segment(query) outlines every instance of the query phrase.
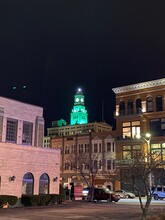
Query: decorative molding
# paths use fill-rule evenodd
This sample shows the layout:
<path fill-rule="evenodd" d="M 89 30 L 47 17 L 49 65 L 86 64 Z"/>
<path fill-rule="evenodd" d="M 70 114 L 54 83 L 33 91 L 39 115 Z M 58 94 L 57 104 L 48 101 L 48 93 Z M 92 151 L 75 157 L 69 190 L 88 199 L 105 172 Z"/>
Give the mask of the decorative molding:
<path fill-rule="evenodd" d="M 136 90 L 149 88 L 159 86 L 165 85 L 165 78 L 164 78 L 162 79 L 161 79 L 150 81 L 139 83 L 125 86 L 121 87 L 113 88 L 112 89 L 115 94 L 117 94 L 125 92 L 134 91 Z"/>

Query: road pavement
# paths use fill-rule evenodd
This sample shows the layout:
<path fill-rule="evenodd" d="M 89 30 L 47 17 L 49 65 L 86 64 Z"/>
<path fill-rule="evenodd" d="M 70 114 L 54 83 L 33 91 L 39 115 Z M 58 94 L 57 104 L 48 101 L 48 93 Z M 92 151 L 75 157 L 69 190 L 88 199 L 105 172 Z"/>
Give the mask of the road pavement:
<path fill-rule="evenodd" d="M 4 209 L 0 209 L 0 220 L 140 220 L 141 212 L 140 206 L 137 198 L 133 199 L 121 199 L 118 203 L 112 202 L 113 203 L 108 203 L 104 201 L 95 203 L 84 201 L 69 201 L 64 204 L 59 204 L 50 206 L 28 207 L 12 208 Z M 165 212 L 165 199 L 160 201 L 152 201 L 149 213 L 150 216 L 157 216 L 161 213 Z M 145 198 L 143 200 L 145 203 Z"/>

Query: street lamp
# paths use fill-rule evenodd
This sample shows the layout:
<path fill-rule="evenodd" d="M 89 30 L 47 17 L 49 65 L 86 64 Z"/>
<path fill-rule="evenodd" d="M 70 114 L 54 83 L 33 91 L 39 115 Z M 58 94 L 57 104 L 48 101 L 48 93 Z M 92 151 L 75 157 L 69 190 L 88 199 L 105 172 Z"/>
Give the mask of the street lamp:
<path fill-rule="evenodd" d="M 151 134 L 150 133 L 146 133 L 145 136 L 136 135 L 138 136 L 135 136 L 139 139 L 140 139 L 144 140 L 147 144 L 147 151 L 148 157 L 146 159 L 147 161 L 145 162 L 150 162 L 150 155 L 149 155 L 151 151 L 150 140 L 151 142 Z"/>
<path fill-rule="evenodd" d="M 149 133 L 147 133 L 143 136 L 138 135 L 137 138 L 140 139 L 144 140 L 147 144 L 147 157 L 145 157 L 145 162 L 149 162 L 148 163 L 150 167 L 151 157 L 151 142 L 150 144 L 151 140 L 151 134 Z M 151 190 L 152 184 L 152 174 L 150 170 L 149 177 L 149 184 Z"/>

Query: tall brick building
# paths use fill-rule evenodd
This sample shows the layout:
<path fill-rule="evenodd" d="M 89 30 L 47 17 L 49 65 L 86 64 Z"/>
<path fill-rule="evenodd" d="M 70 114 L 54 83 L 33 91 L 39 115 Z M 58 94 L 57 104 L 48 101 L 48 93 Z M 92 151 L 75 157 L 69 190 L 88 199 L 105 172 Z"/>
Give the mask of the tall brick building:
<path fill-rule="evenodd" d="M 0 97 L 0 194 L 4 194 L 15 195 L 19 197 L 23 194 L 57 193 L 59 192 L 59 185 L 60 163 L 60 151 L 57 149 L 50 149 L 43 148 L 44 127 L 43 108 L 41 107 L 28 104 L 2 97 Z"/>
<path fill-rule="evenodd" d="M 116 130 L 117 138 L 116 145 L 117 153 L 116 155 L 118 160 L 124 159 L 125 160 L 133 159 L 134 155 L 136 151 L 142 151 L 147 152 L 149 148 L 150 153 L 155 152 L 160 154 L 163 161 L 165 160 L 165 78 L 161 79 L 150 81 L 114 88 L 112 89 L 116 95 L 116 110 L 115 114 L 116 124 Z M 143 138 L 148 131 L 151 135 L 151 138 L 149 146 L 148 145 L 147 141 Z M 165 175 L 159 180 L 159 184 L 165 185 Z M 141 134 L 141 139 L 135 138 Z M 152 184 L 154 184 L 154 175 L 152 178 Z"/>

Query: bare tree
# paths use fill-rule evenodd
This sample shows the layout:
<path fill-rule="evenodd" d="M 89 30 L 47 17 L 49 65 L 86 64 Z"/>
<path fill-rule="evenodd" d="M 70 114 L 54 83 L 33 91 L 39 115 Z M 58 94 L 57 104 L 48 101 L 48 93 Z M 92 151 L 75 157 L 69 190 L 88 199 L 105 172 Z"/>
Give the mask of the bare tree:
<path fill-rule="evenodd" d="M 74 170 L 78 172 L 83 179 L 87 186 L 91 189 L 90 192 L 90 198 L 91 202 L 93 200 L 94 188 L 94 184 L 96 176 L 100 173 L 101 169 L 100 170 L 99 158 L 99 154 L 93 154 L 90 156 L 89 154 L 85 154 L 81 153 L 83 154 L 73 155 L 69 157 L 71 158 L 68 158 L 68 166 L 70 166 L 72 170 Z"/>
<path fill-rule="evenodd" d="M 125 183 L 130 184 L 135 191 L 136 191 L 139 198 L 140 205 L 142 212 L 141 220 L 146 220 L 146 216 L 153 196 L 152 183 L 152 174 L 154 177 L 154 185 L 156 186 L 158 183 L 158 181 L 162 175 L 162 169 L 163 162 L 161 159 L 160 155 L 156 154 L 157 153 L 149 154 L 137 153 L 134 155 L 134 159 L 128 160 L 122 160 L 117 162 L 117 165 L 120 171 L 122 177 L 122 181 Z M 141 187 L 143 187 L 145 195 L 146 195 L 146 202 L 144 203 L 142 202 L 142 198 Z M 141 180 L 142 185 L 138 185 L 139 180 Z"/>

